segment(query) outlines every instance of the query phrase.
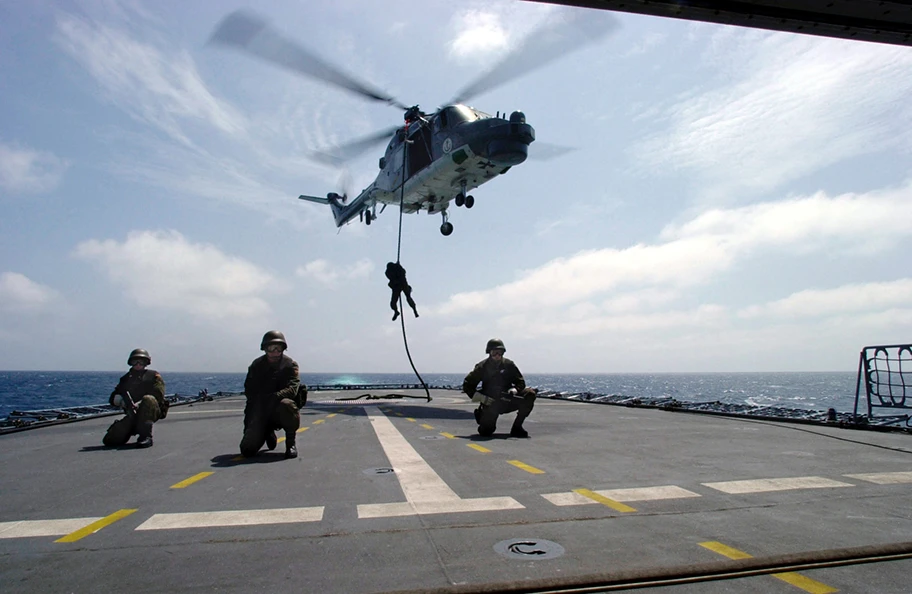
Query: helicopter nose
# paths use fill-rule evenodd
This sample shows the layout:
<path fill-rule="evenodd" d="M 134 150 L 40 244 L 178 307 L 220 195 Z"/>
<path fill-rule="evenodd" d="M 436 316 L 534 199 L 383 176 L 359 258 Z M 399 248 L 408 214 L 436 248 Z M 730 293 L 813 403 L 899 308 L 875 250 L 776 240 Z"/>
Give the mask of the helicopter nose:
<path fill-rule="evenodd" d="M 525 114 L 520 111 L 515 111 L 510 116 L 509 121 L 505 121 L 497 138 L 491 139 L 487 146 L 489 159 L 498 165 L 509 166 L 517 165 L 525 161 L 528 155 L 529 144 L 535 140 L 534 128 L 526 123 Z"/>
<path fill-rule="evenodd" d="M 517 165 L 525 161 L 528 155 L 528 144 L 516 139 L 497 139 L 489 142 L 487 149 L 489 159 L 498 165 L 509 166 Z"/>

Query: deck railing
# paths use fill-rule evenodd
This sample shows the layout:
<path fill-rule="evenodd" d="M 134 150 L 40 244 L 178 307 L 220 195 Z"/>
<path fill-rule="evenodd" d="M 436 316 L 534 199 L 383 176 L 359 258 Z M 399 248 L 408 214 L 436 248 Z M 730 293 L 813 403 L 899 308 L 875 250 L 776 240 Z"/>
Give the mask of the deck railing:
<path fill-rule="evenodd" d="M 908 427 L 912 418 L 912 344 L 867 346 L 860 351 L 854 413 L 858 416 L 863 384 L 867 410 L 867 420 L 879 423 L 905 423 Z"/>

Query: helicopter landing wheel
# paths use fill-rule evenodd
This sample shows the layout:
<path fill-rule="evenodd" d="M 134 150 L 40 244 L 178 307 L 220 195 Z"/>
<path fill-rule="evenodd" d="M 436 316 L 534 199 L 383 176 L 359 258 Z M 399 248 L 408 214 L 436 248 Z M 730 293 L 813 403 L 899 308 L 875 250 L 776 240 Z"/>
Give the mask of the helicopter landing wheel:
<path fill-rule="evenodd" d="M 459 207 L 463 206 L 466 202 L 466 197 L 461 193 L 460 193 L 456 195 L 455 199 L 455 203 L 457 207 Z"/>
<path fill-rule="evenodd" d="M 464 201 L 466 209 L 471 209 L 474 205 L 475 201 L 474 197 L 471 195 L 467 195 L 469 196 L 466 196 Z"/>
<path fill-rule="evenodd" d="M 369 226 L 371 224 L 372 220 L 372 216 L 370 212 L 365 212 L 365 224 Z"/>
<path fill-rule="evenodd" d="M 445 222 L 440 226 L 440 231 L 444 236 L 448 236 L 452 234 L 453 230 L 453 225 L 449 222 Z"/>

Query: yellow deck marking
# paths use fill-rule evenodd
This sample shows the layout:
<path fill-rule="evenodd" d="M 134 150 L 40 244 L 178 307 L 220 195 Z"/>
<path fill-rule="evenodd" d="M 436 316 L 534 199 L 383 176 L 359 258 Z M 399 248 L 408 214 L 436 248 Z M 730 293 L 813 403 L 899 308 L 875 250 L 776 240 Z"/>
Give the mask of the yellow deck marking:
<path fill-rule="evenodd" d="M 242 455 L 238 455 L 233 458 L 232 457 L 232 461 L 241 461 L 245 460 L 245 457 Z"/>
<path fill-rule="evenodd" d="M 468 446 L 469 447 L 483 453 L 489 453 L 492 451 L 491 450 L 482 446 L 475 444 L 467 444 Z"/>
<path fill-rule="evenodd" d="M 733 548 L 717 541 L 708 541 L 706 542 L 699 543 L 700 546 L 733 560 L 752 558 L 752 555 L 746 553 Z"/>
<path fill-rule="evenodd" d="M 119 520 L 136 512 L 138 509 L 122 509 L 112 514 L 58 539 L 54 542 L 63 543 L 75 542 L 98 531 L 107 526 Z"/>
<path fill-rule="evenodd" d="M 431 425 L 427 424 L 421 424 L 421 428 L 422 427 L 426 429 L 432 430 L 435 428 Z"/>
<path fill-rule="evenodd" d="M 308 427 L 301 427 L 295 432 L 297 433 L 301 433 L 310 428 Z"/>
<path fill-rule="evenodd" d="M 620 512 L 636 512 L 636 509 L 587 489 L 579 488 L 581 489 L 574 489 L 574 492 L 589 498 Z"/>
<path fill-rule="evenodd" d="M 195 475 L 175 484 L 170 487 L 172 489 L 182 489 L 211 475 L 215 473 L 211 471 L 204 471 L 206 472 L 201 472 Z"/>
<path fill-rule="evenodd" d="M 337 416 L 338 413 L 332 413 L 327 415 L 327 418 L 331 418 Z"/>
<path fill-rule="evenodd" d="M 413 418 L 407 418 L 408 421 L 412 422 L 416 422 L 417 421 Z"/>
<path fill-rule="evenodd" d="M 325 419 L 318 419 L 320 420 L 316 420 L 311 424 L 316 425 L 321 424 L 325 422 Z"/>
<path fill-rule="evenodd" d="M 543 474 L 546 472 L 544 471 L 526 464 L 518 460 L 509 460 L 508 463 L 526 471 L 533 474 Z"/>
<path fill-rule="evenodd" d="M 838 592 L 838 590 L 827 585 L 802 575 L 796 572 L 785 572 L 781 573 L 771 574 L 774 577 L 812 594 L 826 594 Z M 743 559 L 752 558 L 752 555 L 728 546 L 716 541 L 698 543 L 705 548 L 717 553 L 730 559 Z"/>
<path fill-rule="evenodd" d="M 442 432 L 439 434 L 449 439 L 455 439 L 455 435 L 446 432 Z"/>

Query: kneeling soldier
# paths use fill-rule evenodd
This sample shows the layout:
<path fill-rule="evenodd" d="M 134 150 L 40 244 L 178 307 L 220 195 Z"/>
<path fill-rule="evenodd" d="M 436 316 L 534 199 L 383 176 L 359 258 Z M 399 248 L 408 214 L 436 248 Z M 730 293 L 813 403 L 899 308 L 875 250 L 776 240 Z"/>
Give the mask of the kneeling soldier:
<path fill-rule="evenodd" d="M 255 456 L 264 444 L 271 450 L 278 444 L 274 428 L 279 427 L 285 430 L 286 442 L 285 458 L 294 458 L 298 455 L 296 447 L 296 433 L 300 425 L 300 417 L 296 400 L 300 401 L 299 389 L 300 385 L 298 364 L 283 352 L 288 348 L 284 335 L 278 331 L 270 331 L 265 334 L 261 342 L 261 348 L 266 354 L 254 360 L 249 367 L 245 382 L 246 405 L 244 423 L 244 433 L 240 446 L 241 454 L 246 457 Z"/>
<path fill-rule="evenodd" d="M 504 357 L 505 349 L 503 341 L 499 339 L 492 339 L 487 342 L 486 349 L 489 357 L 478 363 L 466 377 L 463 384 L 463 392 L 481 405 L 474 412 L 479 434 L 483 436 L 490 436 L 495 432 L 498 415 L 518 411 L 510 432 L 510 436 L 525 438 L 530 436 L 522 425 L 533 409 L 537 392 L 532 388 L 527 388 L 523 376 L 513 361 Z M 480 392 L 476 393 L 479 381 L 482 383 Z"/>
<path fill-rule="evenodd" d="M 109 403 L 113 406 L 125 409 L 126 416 L 114 422 L 108 429 L 102 441 L 107 446 L 118 446 L 126 444 L 132 435 L 138 434 L 137 447 L 145 448 L 153 446 L 152 427 L 154 422 L 166 417 L 168 404 L 165 398 L 165 384 L 159 372 L 147 368 L 151 363 L 151 357 L 145 349 L 134 349 L 128 358 L 128 363 L 131 367 L 130 371 L 120 378 L 119 382 L 110 396 Z"/>

